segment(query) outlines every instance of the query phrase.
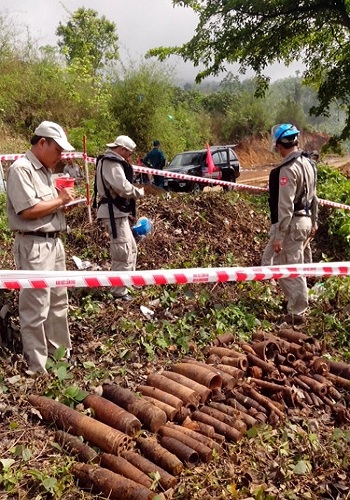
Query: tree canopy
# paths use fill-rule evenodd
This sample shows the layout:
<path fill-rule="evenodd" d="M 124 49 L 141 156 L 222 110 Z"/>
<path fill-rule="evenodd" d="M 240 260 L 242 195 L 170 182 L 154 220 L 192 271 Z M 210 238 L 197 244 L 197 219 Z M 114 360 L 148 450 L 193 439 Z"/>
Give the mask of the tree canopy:
<path fill-rule="evenodd" d="M 205 69 L 197 74 L 197 82 L 210 75 L 216 75 L 225 70 L 228 63 L 238 63 L 243 74 L 249 67 L 256 72 L 260 91 L 266 90 L 270 80 L 264 73 L 268 65 L 277 62 L 283 62 L 287 65 L 296 60 L 301 60 L 306 68 L 303 76 L 306 82 L 318 90 L 319 103 L 312 110 L 316 115 L 323 114 L 327 115 L 331 102 L 337 100 L 347 111 L 347 121 L 340 138 L 350 137 L 350 45 L 349 41 L 350 19 L 350 0 L 288 0 L 215 0 L 173 0 L 174 5 L 188 6 L 198 14 L 199 20 L 195 33 L 191 40 L 181 46 L 175 47 L 162 47 L 150 50 L 147 55 L 156 56 L 162 61 L 172 54 L 180 55 L 185 61 L 192 61 L 195 66 L 204 65 Z"/>
<path fill-rule="evenodd" d="M 75 61 L 83 61 L 91 66 L 94 72 L 100 70 L 105 66 L 107 62 L 118 59 L 118 37 L 115 23 L 108 21 L 103 15 L 100 19 L 97 12 L 91 9 L 80 8 L 74 12 L 66 25 L 60 23 L 55 33 L 59 38 L 58 45 L 70 65 Z"/>

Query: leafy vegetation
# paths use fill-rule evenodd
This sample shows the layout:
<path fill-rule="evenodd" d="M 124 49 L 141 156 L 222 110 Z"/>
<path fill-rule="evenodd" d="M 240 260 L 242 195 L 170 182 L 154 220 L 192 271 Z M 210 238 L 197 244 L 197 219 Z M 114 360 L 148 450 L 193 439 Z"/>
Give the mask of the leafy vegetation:
<path fill-rule="evenodd" d="M 188 355 L 202 359 L 204 349 L 219 333 L 232 332 L 237 341 L 249 342 L 253 332 L 275 330 L 284 308 L 282 293 L 265 282 L 239 282 L 180 286 L 146 286 L 135 292 L 132 305 L 119 305 L 105 289 L 70 289 L 69 319 L 74 349 L 71 360 L 60 347 L 47 364 L 48 374 L 32 379 L 23 376 L 24 363 L 18 338 L 17 291 L 1 291 L 1 304 L 10 305 L 6 320 L 11 334 L 9 345 L 0 348 L 0 489 L 4 497 L 36 499 L 61 498 L 68 500 L 97 498 L 77 488 L 70 471 L 75 459 L 64 452 L 54 440 L 53 429 L 44 427 L 36 411 L 28 405 L 26 398 L 30 393 L 43 394 L 75 408 L 86 394 L 96 390 L 104 382 L 113 381 L 125 387 L 134 387 L 144 382 L 148 374 Z M 217 143 L 235 142 L 252 134 L 264 136 L 275 122 L 289 120 L 305 130 L 315 128 L 330 133 L 338 133 L 344 124 L 344 113 L 335 106 L 327 119 L 310 117 L 309 108 L 317 105 L 316 93 L 297 77 L 274 83 L 265 97 L 256 98 L 257 80 L 242 81 L 231 74 L 208 91 L 202 86 L 176 87 L 170 71 L 150 63 L 142 63 L 140 67 L 115 69 L 116 47 L 103 62 L 98 52 L 91 51 L 87 39 L 77 54 L 75 27 L 83 32 L 93 23 L 93 30 L 100 24 L 113 32 L 112 42 L 118 43 L 115 27 L 98 19 L 93 11 L 79 9 L 67 26 L 60 26 L 61 48 L 68 62 L 65 66 L 54 47 L 46 47 L 39 51 L 32 43 L 22 47 L 16 44 L 4 20 L 0 18 L 0 104 L 1 152 L 13 153 L 25 149 L 35 126 L 43 119 L 57 120 L 68 128 L 71 142 L 80 150 L 82 136 L 87 134 L 89 154 L 94 155 L 119 133 L 127 133 L 135 139 L 142 153 L 156 136 L 160 139 L 168 157 L 183 149 L 201 147 L 208 138 Z M 249 497 L 258 500 L 345 498 L 350 480 L 348 451 L 350 439 L 347 427 L 338 427 L 317 408 L 312 417 L 291 414 L 286 424 L 276 428 L 266 425 L 252 428 L 244 439 L 227 447 L 223 457 L 216 456 L 211 463 L 184 471 L 173 496 L 174 500 L 241 499 Z M 147 269 L 258 265 L 267 236 L 268 224 L 266 196 L 211 192 L 207 194 L 145 198 L 140 204 L 140 211 L 154 220 L 154 234 L 139 242 L 138 268 Z M 332 358 L 350 360 L 349 277 L 317 280 L 309 293 L 313 298 L 306 331 L 325 343 Z M 72 232 L 65 239 L 68 268 L 73 269 L 72 255 L 80 255 L 107 270 L 109 265 L 108 239 L 101 228 L 87 223 L 86 212 L 80 207 L 67 216 Z M 324 207 L 320 213 L 320 230 L 313 247 L 316 261 L 349 260 L 349 221 L 345 212 Z M 319 196 L 350 205 L 348 181 L 334 170 L 321 166 L 319 170 Z M 0 194 L 0 212 L 1 268 L 13 269 L 12 235 L 7 226 L 4 194 Z M 140 308 L 145 304 L 150 312 L 142 313 Z"/>
<path fill-rule="evenodd" d="M 265 97 L 257 97 L 258 79 L 241 80 L 228 72 L 221 83 L 196 85 L 188 83 L 181 87 L 177 85 L 173 71 L 164 64 L 143 61 L 128 67 L 119 61 L 117 27 L 91 9 L 79 8 L 66 23 L 59 25 L 56 32 L 58 39 L 57 46 L 38 47 L 32 40 L 20 43 L 15 39 L 8 20 L 0 17 L 0 68 L 2 77 L 0 83 L 0 125 L 2 129 L 0 148 L 3 153 L 25 150 L 36 124 L 45 119 L 56 121 L 68 129 L 70 140 L 77 150 L 82 150 L 82 137 L 87 136 L 88 155 L 96 156 L 103 150 L 106 143 L 120 133 L 130 135 L 137 144 L 140 155 L 147 152 L 154 138 L 160 139 L 168 161 L 181 150 L 202 148 L 207 141 L 218 144 L 236 143 L 247 136 L 268 134 L 272 126 L 278 121 L 291 121 L 303 130 L 310 130 L 314 127 L 329 134 L 339 134 L 344 126 L 346 114 L 340 100 L 329 108 L 329 116 L 316 119 L 310 115 L 310 108 L 319 105 L 315 89 L 304 85 L 299 76 L 273 83 Z"/>
<path fill-rule="evenodd" d="M 75 459 L 67 455 L 53 439 L 53 430 L 40 424 L 37 413 L 26 404 L 26 395 L 33 392 L 45 395 L 74 407 L 86 396 L 108 380 L 132 388 L 144 382 L 150 372 L 164 368 L 188 355 L 202 360 L 205 349 L 217 335 L 227 332 L 233 333 L 237 342 L 249 342 L 253 333 L 259 331 L 273 332 L 283 311 L 283 298 L 280 293 L 267 282 L 249 282 L 156 287 L 148 286 L 134 293 L 134 302 L 126 307 L 115 302 L 106 289 L 70 289 L 70 324 L 74 349 L 72 360 L 67 360 L 64 349 L 59 348 L 48 363 L 48 375 L 34 379 L 26 379 L 22 376 L 23 357 L 7 349 L 0 358 L 0 390 L 1 436 L 0 489 L 15 498 L 33 499 L 51 497 L 68 500 L 97 498 L 93 494 L 77 489 L 70 472 Z M 263 425 L 252 428 L 242 440 L 228 446 L 223 456 L 217 456 L 208 464 L 184 471 L 173 496 L 177 500 L 251 498 L 258 500 L 302 499 L 315 500 L 331 493 L 336 499 L 336 491 L 347 492 L 349 431 L 347 427 L 337 427 L 317 408 L 314 414 L 308 417 L 292 413 L 286 423 L 278 427 Z M 154 234 L 139 243 L 139 268 L 146 269 L 169 267 L 227 265 L 230 253 L 236 265 L 258 264 L 267 235 L 266 196 L 211 192 L 206 194 L 151 198 L 141 201 L 140 212 L 155 218 Z M 337 359 L 350 360 L 348 296 L 350 292 L 350 278 L 317 279 L 306 331 L 326 344 L 328 349 L 327 355 Z M 109 244 L 101 228 L 86 224 L 86 213 L 79 207 L 69 218 L 70 226 L 84 228 L 84 248 L 89 247 L 91 260 L 107 268 L 109 259 L 99 257 Z M 82 239 L 71 233 L 65 242 L 68 266 L 72 267 L 71 256 L 80 254 Z M 323 255 L 333 256 L 329 238 L 320 237 L 315 248 L 315 260 L 321 260 Z M 325 178 L 320 170 L 320 183 L 323 195 L 327 199 L 334 188 L 332 177 Z M 328 211 L 321 214 L 320 226 L 327 225 Z M 13 307 L 17 304 L 16 292 L 11 292 Z M 146 305 L 150 313 L 141 314 L 140 307 Z M 332 215 L 335 219 L 343 213 L 334 209 Z M 198 236 L 206 233 L 205 247 Z M 2 239 L 3 249 L 11 244 Z M 14 264 L 9 260 L 5 267 L 10 268 Z M 197 218 L 194 231 L 193 219 L 194 213 Z M 16 308 L 12 320 L 16 325 Z M 231 221 L 230 230 L 224 220 Z"/>
<path fill-rule="evenodd" d="M 163 60 L 173 53 L 179 55 L 186 61 L 192 61 L 195 66 L 204 64 L 204 70 L 198 73 L 198 81 L 211 74 L 217 75 L 225 69 L 225 64 L 235 62 L 239 63 L 242 74 L 250 67 L 256 74 L 259 85 L 258 89 L 260 93 L 266 90 L 269 80 L 264 74 L 266 67 L 276 61 L 282 61 L 287 65 L 296 60 L 301 59 L 306 67 L 305 76 L 306 82 L 318 90 L 319 102 L 312 108 L 315 115 L 327 114 L 331 103 L 339 101 L 346 111 L 348 119 L 340 137 L 345 138 L 350 136 L 350 115 L 348 82 L 349 78 L 349 69 L 348 65 L 349 49 L 350 10 L 347 2 L 328 3 L 320 0 L 301 4 L 297 1 L 272 0 L 264 1 L 235 0 L 230 2 L 223 0 L 212 2 L 208 0 L 200 2 L 192 0 L 174 0 L 174 4 L 191 7 L 200 18 L 195 33 L 191 39 L 180 47 L 162 47 L 150 50 L 149 54 Z"/>

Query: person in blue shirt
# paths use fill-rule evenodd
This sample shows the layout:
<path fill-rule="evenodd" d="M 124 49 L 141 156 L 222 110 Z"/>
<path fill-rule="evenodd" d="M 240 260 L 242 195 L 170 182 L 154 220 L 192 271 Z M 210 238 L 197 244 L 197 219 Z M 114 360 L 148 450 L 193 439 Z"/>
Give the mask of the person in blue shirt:
<path fill-rule="evenodd" d="M 146 154 L 142 161 L 145 165 L 151 168 L 159 170 L 163 170 L 166 162 L 166 159 L 164 154 L 160 148 L 160 140 L 154 140 L 153 145 L 153 149 Z M 153 181 L 155 186 L 162 188 L 164 187 L 164 176 L 153 175 Z"/>

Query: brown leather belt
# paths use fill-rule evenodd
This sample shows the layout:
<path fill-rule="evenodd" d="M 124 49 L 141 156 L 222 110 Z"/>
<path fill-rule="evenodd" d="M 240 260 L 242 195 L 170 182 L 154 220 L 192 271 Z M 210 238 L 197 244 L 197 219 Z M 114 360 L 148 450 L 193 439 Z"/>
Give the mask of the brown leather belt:
<path fill-rule="evenodd" d="M 52 232 L 34 231 L 30 231 L 28 232 L 22 232 L 19 234 L 26 235 L 31 235 L 40 237 L 48 239 L 48 238 L 52 238 L 54 239 L 59 237 L 60 232 L 58 231 Z"/>

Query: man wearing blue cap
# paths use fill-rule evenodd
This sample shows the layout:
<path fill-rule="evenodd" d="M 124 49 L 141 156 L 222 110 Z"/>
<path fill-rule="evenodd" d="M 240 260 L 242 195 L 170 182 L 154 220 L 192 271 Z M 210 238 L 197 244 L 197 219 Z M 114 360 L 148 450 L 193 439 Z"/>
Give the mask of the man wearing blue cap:
<path fill-rule="evenodd" d="M 163 170 L 166 162 L 166 159 L 164 154 L 160 148 L 160 140 L 154 140 L 153 145 L 153 149 L 147 153 L 142 161 L 145 165 L 158 170 Z M 153 175 L 153 179 L 155 186 L 163 188 L 164 186 L 164 176 Z"/>

